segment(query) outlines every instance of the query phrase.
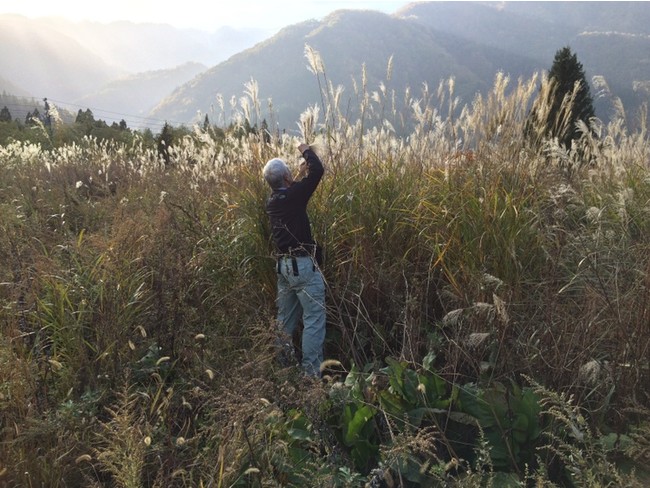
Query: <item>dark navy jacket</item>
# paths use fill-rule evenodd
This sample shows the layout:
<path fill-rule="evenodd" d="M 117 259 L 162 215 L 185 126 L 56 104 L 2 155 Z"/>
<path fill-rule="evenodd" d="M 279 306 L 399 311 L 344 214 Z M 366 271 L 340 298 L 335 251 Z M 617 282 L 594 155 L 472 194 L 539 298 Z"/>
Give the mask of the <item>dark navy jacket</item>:
<path fill-rule="evenodd" d="M 312 253 L 315 244 L 311 232 L 310 222 L 307 213 L 306 208 L 310 198 L 316 189 L 324 173 L 324 168 L 319 158 L 313 150 L 307 149 L 303 154 L 308 166 L 307 176 L 293 183 L 287 188 L 273 190 L 267 202 L 266 211 L 270 219 L 272 236 L 278 251 L 282 254 L 306 255 Z"/>

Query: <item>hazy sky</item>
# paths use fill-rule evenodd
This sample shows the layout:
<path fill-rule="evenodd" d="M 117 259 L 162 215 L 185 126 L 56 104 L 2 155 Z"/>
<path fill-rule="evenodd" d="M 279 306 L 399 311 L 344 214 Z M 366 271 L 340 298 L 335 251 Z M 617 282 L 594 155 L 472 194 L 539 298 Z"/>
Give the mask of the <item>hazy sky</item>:
<path fill-rule="evenodd" d="M 234 0 L 217 1 L 213 0 L 0 0 L 0 14 L 13 13 L 21 14 L 28 17 L 57 16 L 76 21 L 83 20 L 92 20 L 102 22 L 121 20 L 172 24 L 177 27 L 191 27 L 211 31 L 223 26 L 263 28 L 273 31 L 285 26 L 309 19 L 319 19 L 340 8 L 376 10 L 391 14 L 409 1 L 357 1 L 301 0 L 268 1 Z"/>

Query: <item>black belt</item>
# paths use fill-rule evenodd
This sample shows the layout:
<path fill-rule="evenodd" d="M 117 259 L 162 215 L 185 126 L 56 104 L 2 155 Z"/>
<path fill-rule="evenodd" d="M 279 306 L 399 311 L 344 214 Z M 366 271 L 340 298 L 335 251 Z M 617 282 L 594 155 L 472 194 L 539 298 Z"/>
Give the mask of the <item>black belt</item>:
<path fill-rule="evenodd" d="M 299 272 L 296 257 L 311 257 L 311 254 L 306 251 L 303 253 L 297 255 L 295 250 L 293 254 L 281 254 L 277 256 L 277 273 L 281 275 L 281 262 L 283 258 L 291 258 L 292 268 L 294 276 L 299 276 Z M 315 269 L 315 262 L 314 264 L 314 271 Z"/>
<path fill-rule="evenodd" d="M 312 245 L 306 245 L 296 248 L 290 248 L 285 252 L 281 252 L 281 255 L 297 257 L 313 256 Z"/>

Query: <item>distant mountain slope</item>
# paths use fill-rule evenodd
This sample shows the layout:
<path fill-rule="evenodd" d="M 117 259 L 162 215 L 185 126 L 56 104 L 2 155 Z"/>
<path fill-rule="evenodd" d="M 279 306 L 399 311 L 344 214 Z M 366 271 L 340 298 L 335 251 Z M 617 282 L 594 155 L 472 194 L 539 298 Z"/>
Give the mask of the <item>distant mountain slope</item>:
<path fill-rule="evenodd" d="M 549 40 L 556 39 L 568 39 L 575 34 L 575 29 L 562 18 L 544 19 L 540 16 L 531 19 L 524 11 L 512 9 L 510 4 L 515 2 L 421 2 L 410 4 L 397 12 L 395 16 L 418 23 L 433 29 L 442 34 L 448 34 L 483 45 L 497 48 L 510 53 L 526 56 L 539 61 L 551 59 L 557 47 Z"/>
<path fill-rule="evenodd" d="M 125 119 L 130 127 L 137 128 L 148 124 L 139 118 L 147 115 L 159 101 L 170 93 L 177 87 L 187 82 L 208 68 L 204 65 L 197 63 L 186 63 L 173 69 L 151 71 L 127 76 L 115 80 L 103 86 L 99 91 L 78 100 L 77 104 L 88 107 L 99 108 L 112 112 L 116 119 Z"/>
<path fill-rule="evenodd" d="M 252 79 L 258 82 L 262 101 L 271 99 L 279 127 L 293 128 L 300 113 L 308 106 L 321 102 L 318 83 L 314 75 L 309 72 L 304 54 L 306 44 L 320 52 L 328 79 L 335 85 L 345 86 L 343 106 L 358 106 L 351 79 L 361 82 L 362 65 L 365 65 L 369 90 L 376 90 L 382 81 L 401 98 L 407 85 L 418 92 L 426 81 L 434 91 L 441 80 L 455 76 L 458 94 L 470 102 L 476 91 L 491 86 L 496 72 L 505 67 L 506 60 L 531 73 L 535 65 L 523 56 L 516 56 L 447 35 L 442 35 L 417 23 L 372 11 L 342 11 L 332 13 L 321 22 L 311 21 L 288 27 L 272 38 L 231 58 L 202 74 L 161 102 L 152 113 L 152 117 L 174 120 L 192 120 L 198 111 L 209 112 L 219 93 L 226 99 L 241 96 L 245 83 Z M 393 55 L 392 78 L 387 82 L 387 63 Z"/>
<path fill-rule="evenodd" d="M 551 60 L 558 49 L 573 42 L 582 32 L 601 31 L 613 31 L 638 34 L 650 34 L 650 5 L 646 2 L 564 2 L 420 2 L 410 4 L 398 11 L 395 15 L 427 26 L 444 33 L 543 61 Z"/>
<path fill-rule="evenodd" d="M 178 29 L 168 25 L 121 22 L 106 24 L 91 22 L 72 22 L 57 18 L 30 19 L 19 15 L 0 14 L 0 76 L 4 81 L 0 86 L 12 93 L 29 94 L 73 103 L 85 97 L 89 100 L 108 83 L 124 76 L 156 70 L 169 70 L 185 64 L 177 73 L 186 72 L 188 64 L 212 66 L 253 45 L 264 37 L 264 32 L 257 30 L 237 30 L 225 26 L 211 33 L 189 29 Z M 140 81 L 149 80 L 150 86 L 140 92 L 154 94 L 158 97 L 157 102 L 178 85 L 170 86 L 171 77 L 164 81 L 161 77 L 147 74 Z M 133 99 L 132 95 L 126 92 L 119 93 L 120 82 L 110 87 L 116 98 Z M 181 84 L 189 79 L 184 75 L 174 80 Z M 147 95 L 146 108 L 154 104 Z"/>
<path fill-rule="evenodd" d="M 650 36 L 643 34 L 629 34 L 613 32 L 586 32 L 578 36 L 573 43 L 576 52 L 590 75 L 603 75 L 612 93 L 622 100 L 625 108 L 629 110 L 629 115 L 633 115 L 632 109 L 639 106 L 642 102 L 650 102 L 647 89 L 650 84 Z M 594 94 L 596 99 L 596 109 L 600 108 L 602 116 L 609 115 L 611 109 L 610 100 L 607 93 L 599 93 L 597 89 Z"/>
<path fill-rule="evenodd" d="M 151 114 L 157 118 L 191 121 L 198 112 L 210 112 L 218 92 L 226 98 L 241 96 L 246 82 L 252 79 L 258 81 L 261 101 L 271 99 L 279 127 L 294 127 L 300 112 L 310 105 L 321 103 L 316 78 L 305 68 L 304 47 L 307 43 L 322 54 L 329 81 L 346 86 L 344 98 L 356 106 L 351 79 L 360 80 L 361 65 L 366 65 L 369 90 L 376 90 L 378 82 L 386 79 L 386 64 L 389 57 L 394 56 L 393 76 L 387 85 L 401 95 L 407 85 L 417 91 L 425 81 L 434 89 L 441 80 L 454 76 L 456 83 L 456 93 L 463 103 L 470 103 L 476 92 L 490 88 L 497 72 L 501 70 L 515 79 L 550 69 L 556 50 L 569 45 L 583 64 L 588 78 L 598 74 L 611 81 L 610 87 L 631 109 L 639 103 L 641 94 L 631 89 L 650 80 L 649 51 L 643 38 L 650 27 L 650 2 L 419 2 L 408 5 L 391 16 L 369 11 L 341 11 L 333 13 L 321 22 L 309 22 L 288 27 L 272 38 L 216 66 L 177 90 L 158 105 Z M 605 34 L 605 30 L 621 30 L 623 34 Z M 641 37 L 631 37 L 625 32 L 633 32 Z M 608 114 L 596 112 L 603 118 Z"/>
<path fill-rule="evenodd" d="M 268 84 L 261 87 L 261 97 L 265 99 L 273 95 L 273 100 L 279 100 L 281 104 L 292 104 L 293 94 L 303 102 L 306 96 L 313 96 L 313 82 L 304 67 L 305 63 L 302 54 L 304 47 L 302 43 L 297 43 L 295 39 L 302 39 L 318 24 L 314 22 L 305 22 L 284 29 L 271 39 L 263 42 L 252 48 L 236 55 L 198 76 L 190 82 L 176 89 L 170 96 L 166 98 L 151 112 L 151 116 L 159 119 L 191 121 L 195 119 L 198 109 L 212 117 L 213 122 L 217 122 L 211 109 L 217 103 L 216 94 L 222 94 L 227 102 L 231 96 L 240 96 L 243 91 L 243 85 L 252 79 L 257 79 L 263 73 Z M 300 62 L 302 69 L 296 71 L 292 65 Z"/>
<path fill-rule="evenodd" d="M 584 67 L 588 80 L 595 76 L 603 76 L 614 94 L 622 99 L 625 107 L 636 108 L 643 100 L 648 100 L 647 91 L 634 88 L 650 82 L 650 2 L 588 2 L 421 2 L 408 5 L 396 13 L 398 17 L 411 20 L 430 27 L 436 31 L 497 48 L 512 54 L 530 56 L 536 63 L 538 71 L 550 70 L 556 50 L 569 45 Z M 608 115 L 609 101 L 596 99 L 597 115 L 605 119 Z M 512 73 L 518 71 L 509 63 Z"/>
<path fill-rule="evenodd" d="M 527 2 L 511 1 L 509 2 L 493 3 L 497 7 L 547 25 L 560 23 L 566 26 L 571 26 L 576 32 L 593 31 L 616 31 L 636 34 L 647 33 L 650 27 L 648 23 L 649 11 L 647 2 L 629 1 L 536 1 Z"/>
<path fill-rule="evenodd" d="M 115 75 L 115 71 L 100 58 L 72 39 L 44 25 L 38 24 L 24 17 L 4 15 L 0 17 L 0 44 L 2 48 L 0 55 L 0 75 L 25 91 L 37 97 L 49 97 L 71 100 L 83 93 L 93 91 Z"/>
<path fill-rule="evenodd" d="M 19 96 L 29 96 L 28 92 L 22 88 L 19 87 L 12 82 L 0 76 L 0 93 L 4 93 L 11 94 Z"/>
<path fill-rule="evenodd" d="M 135 73 L 172 68 L 190 62 L 199 63 L 212 66 L 243 50 L 252 46 L 266 37 L 266 33 L 258 29 L 239 30 L 225 26 L 211 32 L 201 31 L 193 29 L 179 29 L 167 24 L 137 23 L 124 21 L 105 24 L 94 22 L 72 22 L 61 19 L 52 18 L 41 21 L 72 38 L 100 57 L 107 63 L 126 73 Z"/>

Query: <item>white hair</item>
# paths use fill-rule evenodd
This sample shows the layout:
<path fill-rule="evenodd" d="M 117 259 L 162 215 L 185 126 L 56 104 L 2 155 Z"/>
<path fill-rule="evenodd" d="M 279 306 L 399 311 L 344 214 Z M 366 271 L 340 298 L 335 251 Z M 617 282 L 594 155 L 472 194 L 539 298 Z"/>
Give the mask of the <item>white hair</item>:
<path fill-rule="evenodd" d="M 283 160 L 278 158 L 275 158 L 268 161 L 264 167 L 263 172 L 264 179 L 265 179 L 272 189 L 280 188 L 284 185 L 285 177 L 291 177 L 291 171 Z"/>

